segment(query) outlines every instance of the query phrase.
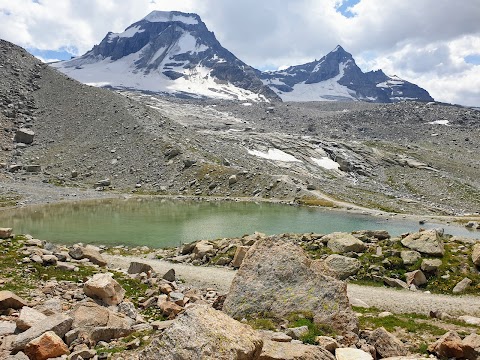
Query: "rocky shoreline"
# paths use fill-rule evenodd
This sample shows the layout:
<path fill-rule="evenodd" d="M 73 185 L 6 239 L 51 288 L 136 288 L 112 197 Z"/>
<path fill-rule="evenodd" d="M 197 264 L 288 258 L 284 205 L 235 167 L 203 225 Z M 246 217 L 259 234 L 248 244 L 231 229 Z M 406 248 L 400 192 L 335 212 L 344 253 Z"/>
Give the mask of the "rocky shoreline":
<path fill-rule="evenodd" d="M 453 318 L 449 313 L 432 311 L 430 318 L 422 315 L 386 313 L 347 298 L 345 281 L 335 279 L 354 279 L 360 272 L 357 265 L 355 275 L 344 271 L 352 268 L 350 262 L 359 261 L 362 269 L 362 254 L 375 254 L 387 271 L 393 255 L 378 251 L 383 241 L 389 241 L 388 247 L 394 250 L 399 242 L 406 248 L 397 255 L 407 264 L 418 253 L 423 257 L 436 256 L 451 275 L 464 274 L 465 268 L 453 269 L 445 254 L 451 254 L 453 245 L 464 262 L 480 263 L 478 244 L 471 240 L 448 237 L 433 231 L 426 231 L 393 239 L 384 231 L 357 232 L 350 234 L 287 234 L 270 237 L 257 233 L 240 238 L 211 241 L 198 241 L 180 248 L 157 250 L 145 247 L 130 249 L 121 246 L 110 248 L 79 244 L 68 247 L 53 244 L 26 236 L 16 236 L 4 228 L 0 243 L 3 259 L 0 298 L 1 352 L 6 359 L 106 359 L 177 359 L 173 354 L 182 352 L 182 359 L 383 359 L 421 359 L 429 353 L 437 356 L 476 359 L 480 354 L 480 338 L 475 334 L 480 327 L 480 318 L 469 315 Z M 148 264 L 134 260 L 123 270 L 110 267 L 108 256 L 136 255 L 151 259 L 161 257 L 165 260 L 198 265 L 229 266 L 239 268 L 229 292 L 225 295 L 214 288 L 198 288 L 177 277 L 174 270 L 158 273 Z M 409 274 L 404 272 L 410 290 L 425 291 L 425 284 L 418 283 L 424 270 L 429 282 L 444 276 L 443 269 L 432 276 L 432 270 L 425 270 L 425 260 L 416 259 L 421 268 Z M 403 284 L 402 280 L 383 276 L 380 281 L 396 285 Z M 471 288 L 478 288 L 478 270 L 468 269 L 475 272 Z M 201 350 L 192 348 L 191 343 L 210 344 Z M 320 248 L 330 249 L 331 254 L 319 253 Z M 353 313 L 349 302 L 355 305 Z M 327 320 L 332 315 L 336 321 Z"/>

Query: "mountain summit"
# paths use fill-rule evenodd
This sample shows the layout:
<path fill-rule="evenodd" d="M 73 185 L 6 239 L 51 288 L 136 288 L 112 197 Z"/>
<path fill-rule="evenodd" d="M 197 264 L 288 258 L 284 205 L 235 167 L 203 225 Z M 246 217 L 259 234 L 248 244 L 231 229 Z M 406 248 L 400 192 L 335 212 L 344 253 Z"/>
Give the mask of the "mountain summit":
<path fill-rule="evenodd" d="M 235 99 L 264 101 L 265 100 L 279 100 L 278 96 L 258 78 L 257 71 L 240 60 L 220 45 L 213 32 L 209 31 L 198 15 L 189 13 L 154 11 L 139 21 L 126 28 L 123 33 L 108 33 L 101 43 L 82 56 L 68 61 L 53 64 L 57 69 L 82 82 L 93 85 L 173 94 L 177 96 Z"/>
<path fill-rule="evenodd" d="M 318 61 L 291 67 L 281 71 L 261 72 L 244 63 L 220 44 L 213 33 L 209 31 L 198 15 L 190 13 L 155 11 L 130 26 L 121 33 L 109 32 L 103 40 L 84 55 L 72 60 L 51 64 L 62 72 L 84 83 L 91 85 L 169 94 L 179 97 L 212 98 L 258 101 L 294 101 L 357 100 L 385 103 L 407 100 L 433 101 L 427 91 L 395 76 L 390 78 L 380 70 L 373 72 L 363 73 L 351 55 L 339 46 Z"/>
<path fill-rule="evenodd" d="M 357 100 L 386 103 L 406 100 L 433 101 L 427 91 L 415 85 L 397 77 L 389 77 L 380 70 L 373 72 L 364 73 L 356 64 L 351 54 L 347 52 L 339 45 L 331 52 L 319 60 L 301 65 L 292 66 L 284 70 L 267 72 L 262 74 L 262 78 L 265 84 L 272 88 L 284 101 L 290 101 Z"/>

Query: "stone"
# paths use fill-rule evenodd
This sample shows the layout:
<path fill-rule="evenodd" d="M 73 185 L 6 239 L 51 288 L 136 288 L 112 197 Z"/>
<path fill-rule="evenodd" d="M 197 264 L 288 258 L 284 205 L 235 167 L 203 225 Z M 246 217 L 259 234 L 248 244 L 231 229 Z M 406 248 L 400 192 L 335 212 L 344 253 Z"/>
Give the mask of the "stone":
<path fill-rule="evenodd" d="M 0 228 L 0 239 L 6 239 L 11 237 L 13 229 L 11 228 Z"/>
<path fill-rule="evenodd" d="M 317 336 L 316 339 L 317 344 L 333 354 L 335 353 L 335 351 L 339 346 L 338 342 L 334 339 L 330 337 L 326 336 Z"/>
<path fill-rule="evenodd" d="M 214 246 L 210 243 L 207 241 L 203 240 L 196 243 L 194 249 L 193 248 L 194 259 L 201 259 L 205 256 L 214 254 Z"/>
<path fill-rule="evenodd" d="M 130 263 L 128 270 L 127 269 L 128 274 L 135 274 L 146 273 L 146 274 L 150 272 L 151 273 L 153 272 L 153 268 L 149 265 L 144 263 L 134 261 Z"/>
<path fill-rule="evenodd" d="M 270 340 L 264 340 L 264 344 L 260 355 L 259 360 L 335 360 L 334 356 L 327 350 L 322 347 L 298 343 L 284 342 L 278 342 Z"/>
<path fill-rule="evenodd" d="M 121 338 L 129 335 L 133 333 L 135 329 L 128 328 L 104 327 L 96 327 L 91 329 L 87 329 L 83 334 L 83 337 L 86 337 L 95 344 L 100 341 L 104 341 L 109 342 L 113 339 Z"/>
<path fill-rule="evenodd" d="M 43 265 L 47 266 L 52 265 L 56 265 L 58 260 L 56 256 L 54 255 L 42 255 L 41 258 Z"/>
<path fill-rule="evenodd" d="M 455 331 L 449 331 L 434 343 L 428 346 L 428 351 L 437 355 L 442 358 L 463 358 L 464 356 L 462 339 L 460 337 Z"/>
<path fill-rule="evenodd" d="M 472 262 L 473 262 L 475 266 L 480 267 L 480 243 L 476 243 L 478 244 L 473 245 L 472 250 L 472 256 L 471 254 Z"/>
<path fill-rule="evenodd" d="M 78 267 L 70 263 L 58 261 L 56 265 L 56 268 L 60 270 L 69 271 L 75 271 Z"/>
<path fill-rule="evenodd" d="M 371 332 L 368 338 L 367 343 L 375 347 L 377 354 L 383 358 L 397 356 L 403 356 L 408 354 L 408 350 L 404 344 L 397 338 L 382 327 L 380 327 Z"/>
<path fill-rule="evenodd" d="M 133 325 L 133 320 L 121 313 L 116 313 L 105 307 L 99 305 L 91 301 L 81 303 L 74 308 L 70 314 L 73 318 L 72 328 L 106 327 L 128 329 Z"/>
<path fill-rule="evenodd" d="M 363 300 L 356 298 L 350 298 L 350 305 L 356 307 L 366 308 L 370 308 L 370 305 L 363 301 Z"/>
<path fill-rule="evenodd" d="M 238 179 L 236 175 L 231 175 L 228 180 L 229 185 L 232 185 L 238 182 Z"/>
<path fill-rule="evenodd" d="M 421 258 L 421 254 L 419 252 L 410 250 L 411 251 L 401 251 L 401 253 L 400 255 L 405 265 L 413 265 L 418 262 Z"/>
<path fill-rule="evenodd" d="M 95 264 L 103 267 L 107 265 L 106 261 L 95 246 L 88 245 L 84 247 L 78 245 L 74 245 L 69 251 L 69 254 L 72 258 L 77 260 L 86 259 Z"/>
<path fill-rule="evenodd" d="M 44 320 L 47 316 L 40 312 L 34 309 L 27 306 L 24 306 L 20 311 L 19 316 L 16 321 L 17 328 L 24 331 L 30 328 L 39 322 Z"/>
<path fill-rule="evenodd" d="M 132 319 L 136 319 L 138 315 L 138 313 L 136 309 L 134 304 L 128 301 L 124 301 L 118 305 L 118 311 L 124 314 L 130 318 Z"/>
<path fill-rule="evenodd" d="M 374 360 L 371 354 L 359 349 L 351 348 L 337 348 L 335 351 L 336 360 Z"/>
<path fill-rule="evenodd" d="M 406 282 L 408 286 L 412 285 L 412 284 L 419 287 L 420 286 L 427 284 L 427 280 L 424 274 L 421 270 L 416 270 L 411 272 L 405 273 L 406 278 Z"/>
<path fill-rule="evenodd" d="M 472 282 L 472 280 L 466 277 L 456 284 L 452 291 L 454 293 L 460 293 L 465 292 Z"/>
<path fill-rule="evenodd" d="M 480 359 L 480 335 L 473 333 L 464 338 L 462 342 L 464 355 L 466 359 L 472 360 L 476 360 Z"/>
<path fill-rule="evenodd" d="M 12 292 L 3 290 L 4 291 L 0 291 L 0 310 L 3 310 L 11 308 L 14 309 L 21 309 L 22 307 L 27 305 L 27 302 L 23 299 L 19 297 Z"/>
<path fill-rule="evenodd" d="M 138 360 L 172 360 L 181 359 L 185 360 L 208 359 L 224 360 L 237 359 L 258 359 L 262 350 L 263 341 L 256 331 L 250 327 L 231 318 L 224 313 L 205 305 L 195 304 L 188 307 L 184 313 L 180 316 L 145 348 L 138 353 Z"/>
<path fill-rule="evenodd" d="M 479 317 L 475 317 L 466 315 L 462 315 L 464 316 L 459 316 L 458 319 L 466 323 L 467 324 L 478 326 L 480 326 L 480 319 Z"/>
<path fill-rule="evenodd" d="M 336 254 L 332 254 L 325 259 L 325 263 L 329 269 L 333 271 L 338 278 L 342 280 L 347 279 L 349 276 L 354 275 L 360 270 L 361 264 L 359 260 L 352 258 Z"/>
<path fill-rule="evenodd" d="M 361 230 L 359 231 L 355 231 L 351 234 L 363 241 L 369 241 L 373 238 L 377 240 L 385 240 L 390 238 L 391 237 L 387 230 Z"/>
<path fill-rule="evenodd" d="M 410 234 L 401 240 L 402 245 L 408 248 L 419 252 L 423 254 L 434 256 L 443 256 L 445 252 L 444 245 L 443 241 L 438 232 L 434 229 L 430 230 L 427 230 Z"/>
<path fill-rule="evenodd" d="M 179 313 L 183 311 L 183 308 L 175 303 L 171 301 L 165 301 L 158 305 L 163 315 L 169 319 L 174 319 Z"/>
<path fill-rule="evenodd" d="M 235 268 L 239 268 L 240 267 L 247 252 L 250 247 L 248 246 L 238 246 L 236 249 L 236 251 L 232 262 L 232 266 Z"/>
<path fill-rule="evenodd" d="M 52 331 L 48 331 L 37 338 L 32 340 L 25 346 L 24 353 L 28 356 L 30 360 L 46 360 L 52 358 L 59 357 L 66 354 L 70 353 L 67 346 L 59 336 Z"/>
<path fill-rule="evenodd" d="M 423 259 L 421 265 L 421 270 L 427 272 L 432 273 L 437 271 L 438 269 L 442 264 L 442 260 L 440 259 Z"/>
<path fill-rule="evenodd" d="M 301 327 L 289 328 L 286 330 L 286 334 L 292 338 L 297 340 L 301 338 L 303 336 L 307 334 L 308 334 L 309 330 L 307 326 L 299 326 Z"/>
<path fill-rule="evenodd" d="M 284 333 L 279 331 L 263 330 L 257 330 L 257 331 L 264 340 L 269 340 L 279 342 L 291 342 L 293 338 Z"/>
<path fill-rule="evenodd" d="M 335 253 L 343 254 L 349 252 L 363 252 L 366 248 L 365 244 L 360 240 L 348 233 L 334 232 L 336 233 L 329 234 L 323 237 L 322 240 L 327 242 L 327 247 L 331 249 Z"/>
<path fill-rule="evenodd" d="M 357 339 L 358 321 L 350 306 L 346 291 L 346 284 L 325 274 L 321 262 L 309 260 L 302 248 L 289 241 L 277 236 L 271 236 L 257 241 L 248 251 L 242 264 L 234 278 L 222 309 L 233 318 L 240 319 L 259 316 L 268 313 L 279 319 L 284 318 L 293 313 L 312 313 L 314 323 L 332 326 L 338 333 L 353 341 Z"/>
<path fill-rule="evenodd" d="M 35 164 L 27 164 L 29 165 L 24 165 L 24 167 L 23 167 L 26 172 L 33 173 L 40 173 L 41 171 L 41 165 Z"/>
<path fill-rule="evenodd" d="M 383 277 L 383 282 L 389 286 L 398 288 L 409 289 L 409 287 L 406 282 L 402 281 L 403 280 L 387 277 Z"/>
<path fill-rule="evenodd" d="M 17 354 L 8 356 L 5 360 L 30 360 L 29 357 L 22 352 L 18 352 Z"/>
<path fill-rule="evenodd" d="M 15 132 L 14 141 L 18 143 L 30 144 L 33 142 L 35 134 L 31 129 L 25 128 L 21 128 Z"/>
<path fill-rule="evenodd" d="M 64 314 L 58 314 L 49 316 L 42 321 L 37 323 L 27 330 L 17 336 L 12 344 L 12 348 L 14 351 L 23 350 L 28 343 L 32 340 L 49 331 L 52 331 L 56 334 L 61 338 L 70 330 L 73 320 L 71 317 Z"/>
<path fill-rule="evenodd" d="M 176 274 L 174 269 L 172 268 L 165 273 L 162 278 L 170 282 L 175 282 L 176 280 Z"/>
<path fill-rule="evenodd" d="M 115 281 L 110 273 L 100 273 L 96 274 L 84 284 L 84 294 L 92 298 L 98 298 L 102 300 L 105 304 L 110 305 L 116 305 L 122 302 L 125 294 L 125 291 L 120 285 L 117 281 Z"/>
<path fill-rule="evenodd" d="M 100 180 L 95 183 L 95 187 L 106 187 L 111 185 L 111 180 L 108 178 Z"/>
<path fill-rule="evenodd" d="M 9 335 L 14 334 L 14 333 L 16 329 L 16 325 L 14 322 L 6 321 L 0 321 L 0 337 L 7 335 Z"/>
<path fill-rule="evenodd" d="M 93 358 L 97 353 L 94 349 L 90 349 L 86 348 L 87 349 L 82 349 L 71 353 L 68 359 L 71 360 L 85 360 Z"/>

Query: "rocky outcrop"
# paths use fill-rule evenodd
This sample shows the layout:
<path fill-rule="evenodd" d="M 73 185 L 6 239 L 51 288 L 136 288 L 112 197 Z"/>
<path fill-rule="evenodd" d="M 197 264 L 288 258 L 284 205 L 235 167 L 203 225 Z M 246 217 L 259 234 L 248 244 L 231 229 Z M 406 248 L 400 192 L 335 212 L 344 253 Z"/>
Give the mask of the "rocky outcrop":
<path fill-rule="evenodd" d="M 410 249 L 415 250 L 423 254 L 435 256 L 443 256 L 445 252 L 443 241 L 441 237 L 435 229 L 431 230 L 427 230 L 411 234 L 406 237 L 401 241 L 404 246 Z"/>
<path fill-rule="evenodd" d="M 164 331 L 160 337 L 156 338 L 143 350 L 138 355 L 138 360 L 171 360 L 182 359 L 186 360 L 209 359 L 227 360 L 234 359 L 242 360 L 253 359 L 259 359 L 263 344 L 261 337 L 250 327 L 232 319 L 223 313 L 204 305 L 192 305 Z"/>
<path fill-rule="evenodd" d="M 281 318 L 293 313 L 307 313 L 312 314 L 314 323 L 331 326 L 337 331 L 352 340 L 356 338 L 356 333 L 358 329 L 358 322 L 350 307 L 346 291 L 346 284 L 324 274 L 316 263 L 308 259 L 301 248 L 276 237 L 272 237 L 257 241 L 248 252 L 232 283 L 231 287 L 224 304 L 224 311 L 236 319 L 241 319 L 245 317 L 261 317 L 267 314 L 276 318 Z"/>

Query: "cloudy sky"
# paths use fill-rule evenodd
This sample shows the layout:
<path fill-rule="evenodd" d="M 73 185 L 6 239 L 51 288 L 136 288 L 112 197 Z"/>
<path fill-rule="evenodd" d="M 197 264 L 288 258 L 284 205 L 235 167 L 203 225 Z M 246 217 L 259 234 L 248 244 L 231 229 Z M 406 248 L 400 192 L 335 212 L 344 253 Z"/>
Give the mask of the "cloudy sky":
<path fill-rule="evenodd" d="M 24 47 L 42 59 L 65 59 L 73 55 L 81 55 L 101 41 L 108 31 L 119 32 L 154 10 L 175 10 L 198 13 L 224 46 L 245 62 L 262 70 L 300 64 L 320 58 L 340 44 L 353 55 L 362 70 L 367 71 L 382 68 L 388 75 L 397 75 L 426 88 L 436 100 L 480 107 L 480 0 L 240 0 L 6 0 L 0 0 L 0 37 Z"/>

